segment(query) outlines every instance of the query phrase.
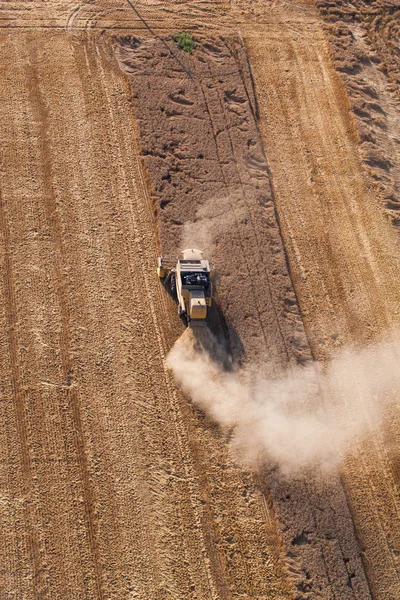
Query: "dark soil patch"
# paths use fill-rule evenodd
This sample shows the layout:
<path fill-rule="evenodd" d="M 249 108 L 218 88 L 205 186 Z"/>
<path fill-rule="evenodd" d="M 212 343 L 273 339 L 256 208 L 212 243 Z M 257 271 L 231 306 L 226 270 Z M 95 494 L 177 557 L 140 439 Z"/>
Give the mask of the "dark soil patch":
<path fill-rule="evenodd" d="M 244 349 L 248 357 L 264 356 L 273 369 L 280 369 L 292 359 L 303 362 L 311 357 L 289 274 L 274 205 L 267 164 L 257 125 L 257 107 L 247 55 L 239 39 L 196 39 L 197 48 L 190 56 L 179 50 L 172 39 L 142 39 L 126 37 L 119 40 L 117 52 L 120 64 L 130 78 L 133 100 L 140 132 L 143 158 L 151 183 L 162 251 L 163 255 L 175 257 L 183 247 L 201 247 L 211 258 L 216 270 L 217 303 L 222 307 L 228 328 L 231 348 L 237 360 Z"/>
<path fill-rule="evenodd" d="M 400 6 L 384 0 L 356 0 L 350 4 L 342 0 L 318 0 L 317 5 L 326 22 L 325 28 L 331 45 L 333 58 L 345 86 L 358 130 L 360 142 L 360 152 L 366 171 L 382 200 L 384 209 L 395 225 L 400 225 L 400 20 Z"/>

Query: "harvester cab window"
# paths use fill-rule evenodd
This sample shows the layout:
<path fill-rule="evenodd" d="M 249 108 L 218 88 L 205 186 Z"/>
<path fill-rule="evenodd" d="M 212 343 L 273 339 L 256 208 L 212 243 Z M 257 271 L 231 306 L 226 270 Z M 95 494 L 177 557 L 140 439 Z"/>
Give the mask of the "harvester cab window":
<path fill-rule="evenodd" d="M 209 286 L 209 274 L 200 272 L 185 272 L 181 274 L 182 282 L 183 286 L 201 286 L 207 290 Z"/>

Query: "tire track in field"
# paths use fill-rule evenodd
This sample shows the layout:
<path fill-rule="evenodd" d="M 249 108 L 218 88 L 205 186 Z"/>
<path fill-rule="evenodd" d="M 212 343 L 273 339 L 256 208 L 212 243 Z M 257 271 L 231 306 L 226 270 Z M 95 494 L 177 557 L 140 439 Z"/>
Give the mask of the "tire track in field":
<path fill-rule="evenodd" d="M 29 450 L 29 444 L 26 425 L 27 419 L 25 392 L 21 384 L 18 350 L 18 342 L 17 333 L 18 329 L 14 279 L 11 254 L 10 235 L 5 213 L 3 196 L 0 188 L 0 231 L 2 235 L 4 252 L 4 273 L 5 305 L 8 324 L 10 363 L 15 415 L 15 420 L 21 452 L 22 464 L 22 492 L 25 498 L 23 511 L 26 528 L 26 536 L 28 543 L 33 573 L 32 579 L 33 583 L 33 596 L 38 599 L 42 593 L 46 594 L 46 588 L 41 576 L 43 570 L 39 554 L 37 534 L 34 525 L 35 520 L 30 499 L 32 484 L 32 468 Z"/>
<path fill-rule="evenodd" d="M 68 304 L 65 279 L 63 275 L 64 250 L 60 225 L 57 213 L 57 206 L 52 181 L 52 151 L 48 137 L 49 121 L 49 114 L 41 92 L 37 65 L 38 61 L 37 50 L 34 42 L 28 43 L 28 48 L 30 64 L 27 70 L 27 78 L 31 104 L 34 118 L 40 124 L 39 151 L 41 155 L 42 177 L 46 215 L 51 236 L 54 260 L 53 266 L 57 287 L 56 292 L 61 312 L 62 328 L 60 350 L 64 381 L 68 389 L 66 399 L 71 412 L 74 428 L 74 443 L 80 470 L 84 500 L 85 521 L 95 576 L 95 582 L 97 594 L 100 599 L 104 598 L 101 580 L 101 570 L 96 539 L 95 522 L 93 516 L 93 508 L 94 502 L 92 485 L 90 480 L 79 406 L 79 396 L 77 388 L 73 383 L 73 364 L 70 354 L 70 312 Z"/>

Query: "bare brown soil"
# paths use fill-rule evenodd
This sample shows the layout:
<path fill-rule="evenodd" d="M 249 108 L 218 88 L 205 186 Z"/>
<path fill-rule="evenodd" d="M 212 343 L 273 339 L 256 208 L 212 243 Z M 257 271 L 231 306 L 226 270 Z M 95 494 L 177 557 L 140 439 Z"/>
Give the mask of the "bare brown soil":
<path fill-rule="evenodd" d="M 278 227 L 263 147 L 254 116 L 257 109 L 246 54 L 238 40 L 200 39 L 193 59 L 189 59 L 170 38 L 144 40 L 124 38 L 119 48 L 120 64 L 129 75 L 141 139 L 142 152 L 156 202 L 161 250 L 164 256 L 177 257 L 183 245 L 205 248 L 213 262 L 217 275 L 217 298 L 229 327 L 231 348 L 237 359 L 243 351 L 252 356 L 262 352 L 272 369 L 278 369 L 290 360 L 303 362 L 311 357 L 287 269 L 283 246 Z"/>
<path fill-rule="evenodd" d="M 0 115 L 0 212 L 1 542 L 0 596 L 5 598 L 270 599 L 361 599 L 397 600 L 400 596 L 399 459 L 399 419 L 394 407 L 388 417 L 388 430 L 372 436 L 344 460 L 342 475 L 326 481 L 309 474 L 286 482 L 271 464 L 258 477 L 238 467 L 229 452 L 226 436 L 179 394 L 165 365 L 166 352 L 183 330 L 174 303 L 156 279 L 155 266 L 160 234 L 164 253 L 175 252 L 183 235 L 195 231 L 211 213 L 215 264 L 220 274 L 218 300 L 235 357 L 266 356 L 273 372 L 313 356 L 327 361 L 341 345 L 368 343 L 399 322 L 399 239 L 381 210 L 382 204 L 396 221 L 398 182 L 398 135 L 396 11 L 386 3 L 330 3 L 327 11 L 335 20 L 329 34 L 312 2 L 248 0 L 137 1 L 139 16 L 125 0 L 82 2 L 32 0 L 28 2 L 0 1 L 1 104 Z M 194 32 L 200 46 L 191 59 L 181 54 L 178 63 L 152 38 L 171 35 L 183 29 Z M 326 35 L 341 41 L 333 59 L 344 61 L 347 80 L 338 77 Z M 123 40 L 124 74 L 111 48 L 116 35 Z M 239 282 L 232 268 L 240 264 Z"/>
<path fill-rule="evenodd" d="M 327 2 L 323 0 L 317 0 L 316 4 L 327 22 L 341 24 L 345 23 L 349 25 L 358 24 L 364 28 L 369 41 L 377 55 L 374 61 L 387 76 L 399 85 L 400 81 L 400 57 L 399 53 L 400 39 L 400 4 L 395 0 L 374 0 L 370 1 L 362 0 L 356 0 L 350 4 L 342 0 L 331 0 Z"/>
<path fill-rule="evenodd" d="M 385 211 L 396 226 L 400 223 L 399 211 L 400 205 L 400 94 L 399 90 L 400 78 L 400 7 L 392 3 L 377 0 L 367 3 L 360 1 L 354 3 L 351 7 L 341 2 L 317 2 L 318 6 L 326 21 L 325 29 L 328 34 L 336 67 L 340 74 L 348 95 L 358 130 L 360 141 L 360 152 L 366 171 L 371 178 L 382 201 Z"/>

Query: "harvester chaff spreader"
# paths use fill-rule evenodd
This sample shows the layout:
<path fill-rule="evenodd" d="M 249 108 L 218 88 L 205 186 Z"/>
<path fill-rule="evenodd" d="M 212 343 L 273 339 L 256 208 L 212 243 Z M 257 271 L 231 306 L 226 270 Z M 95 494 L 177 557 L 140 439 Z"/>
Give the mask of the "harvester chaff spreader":
<path fill-rule="evenodd" d="M 182 257 L 174 260 L 161 257 L 158 258 L 158 263 L 157 274 L 163 280 L 165 285 L 169 284 L 172 295 L 177 297 L 178 303 L 178 314 L 186 316 L 188 326 L 201 325 L 205 325 L 205 321 L 207 314 L 207 308 L 211 306 L 212 300 L 212 285 L 210 275 L 210 265 L 208 261 L 203 258 L 203 252 L 195 249 L 187 249 L 181 252 Z"/>

